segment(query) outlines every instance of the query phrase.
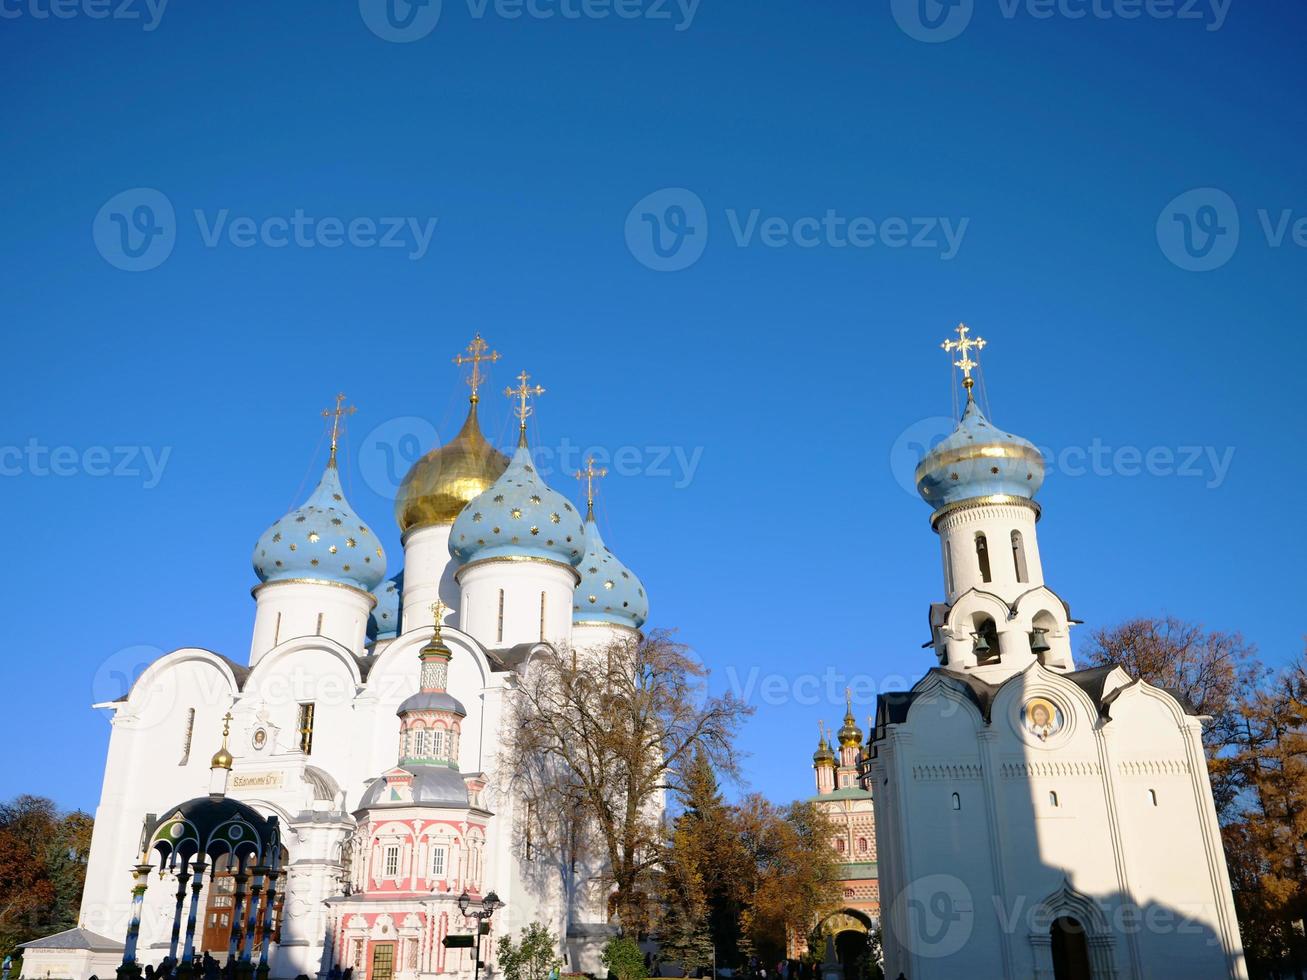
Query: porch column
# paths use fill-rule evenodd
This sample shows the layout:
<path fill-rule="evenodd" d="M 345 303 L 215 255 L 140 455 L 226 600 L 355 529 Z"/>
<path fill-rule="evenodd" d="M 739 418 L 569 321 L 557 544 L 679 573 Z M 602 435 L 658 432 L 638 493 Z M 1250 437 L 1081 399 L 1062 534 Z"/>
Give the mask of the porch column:
<path fill-rule="evenodd" d="M 191 896 L 182 959 L 185 964 L 192 964 L 194 957 L 194 937 L 197 923 L 199 899 L 203 886 L 203 878 L 206 867 L 202 859 L 192 866 Z"/>
<path fill-rule="evenodd" d="M 142 863 L 133 868 L 134 884 L 132 891 L 131 915 L 125 939 L 122 966 L 135 965 L 144 895 L 148 885 L 148 877 L 152 867 L 150 864 Z"/>
<path fill-rule="evenodd" d="M 188 885 L 191 875 L 187 861 L 184 857 L 177 875 L 178 886 L 176 894 L 174 914 L 170 937 L 169 956 L 170 960 L 176 962 L 181 931 L 182 913 Z"/>
<path fill-rule="evenodd" d="M 263 920 L 263 940 L 259 960 L 259 965 L 261 969 L 267 966 L 273 930 L 273 919 L 277 890 L 277 884 L 278 874 L 277 863 L 275 859 L 268 880 L 268 885 L 264 901 Z"/>
<path fill-rule="evenodd" d="M 243 938 L 245 886 L 249 876 L 244 870 L 243 864 L 238 864 L 238 869 L 234 875 L 235 886 L 233 903 L 232 922 L 232 933 L 229 941 L 228 956 L 228 963 L 236 962 L 238 949 Z"/>
<path fill-rule="evenodd" d="M 264 878 L 268 869 L 261 865 L 256 865 L 253 869 L 254 880 L 251 888 L 249 897 L 247 922 L 240 951 L 240 959 L 242 963 L 250 963 L 252 948 L 256 937 L 255 928 L 258 921 L 259 903 L 260 895 L 263 889 Z"/>

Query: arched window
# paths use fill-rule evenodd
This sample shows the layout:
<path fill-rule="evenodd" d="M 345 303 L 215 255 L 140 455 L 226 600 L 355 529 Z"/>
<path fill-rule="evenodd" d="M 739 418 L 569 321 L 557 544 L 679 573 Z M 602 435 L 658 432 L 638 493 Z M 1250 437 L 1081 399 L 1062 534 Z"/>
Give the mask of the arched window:
<path fill-rule="evenodd" d="M 1062 916 L 1054 921 L 1050 930 L 1051 936 L 1051 947 L 1054 971 L 1054 980 L 1089 980 L 1093 975 L 1090 962 L 1087 938 L 1084 926 L 1077 920 L 1068 916 Z"/>
<path fill-rule="evenodd" d="M 1049 796 L 1049 802 L 1051 807 L 1057 807 L 1060 805 L 1058 796 L 1055 791 L 1050 791 Z"/>
<path fill-rule="evenodd" d="M 415 756 L 423 758 L 428 757 L 428 732 L 424 730 L 418 730 L 416 734 L 416 741 Z"/>
<path fill-rule="evenodd" d="M 439 729 L 436 729 L 431 732 L 433 746 L 432 747 L 432 757 L 441 758 L 445 757 L 444 740 L 444 732 Z"/>
<path fill-rule="evenodd" d="M 991 664 L 1000 662 L 1000 647 L 996 624 L 992 618 L 982 614 L 977 614 L 974 622 L 975 628 L 973 634 L 974 645 L 973 649 L 979 665 Z"/>
<path fill-rule="evenodd" d="M 1158 806 L 1158 798 L 1157 793 L 1155 789 L 1148 789 L 1149 800 L 1154 807 Z"/>
<path fill-rule="evenodd" d="M 951 799 L 951 808 L 956 811 L 961 811 L 961 803 L 960 796 L 957 792 L 953 792 Z"/>
<path fill-rule="evenodd" d="M 951 548 L 946 542 L 944 548 L 945 552 L 946 582 L 947 590 L 951 595 L 955 590 L 955 582 L 953 561 Z"/>
<path fill-rule="evenodd" d="M 975 544 L 979 568 L 983 582 L 987 583 L 991 582 L 991 569 L 986 536 L 982 533 L 975 534 Z"/>
<path fill-rule="evenodd" d="M 1022 534 L 1017 529 L 1011 532 L 1011 543 L 1017 583 L 1028 583 L 1028 575 L 1026 559 Z"/>
<path fill-rule="evenodd" d="M 842 855 L 845 851 L 845 842 L 842 838 L 836 840 L 836 850 Z"/>
<path fill-rule="evenodd" d="M 503 642 L 505 592 L 502 588 L 498 592 L 497 638 L 497 642 Z"/>
<path fill-rule="evenodd" d="M 858 840 L 858 852 L 861 854 L 866 853 L 868 847 L 868 843 L 866 837 L 860 837 Z"/>

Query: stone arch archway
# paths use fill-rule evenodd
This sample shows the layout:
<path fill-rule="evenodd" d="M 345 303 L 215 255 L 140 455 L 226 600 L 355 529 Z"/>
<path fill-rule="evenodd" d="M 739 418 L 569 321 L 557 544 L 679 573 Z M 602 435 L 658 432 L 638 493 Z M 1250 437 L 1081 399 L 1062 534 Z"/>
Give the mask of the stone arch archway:
<path fill-rule="evenodd" d="M 1030 942 L 1033 950 L 1037 976 L 1067 980 L 1105 980 L 1116 975 L 1114 964 L 1114 941 L 1105 915 L 1099 905 L 1065 881 L 1062 886 L 1043 900 L 1037 907 L 1031 921 Z"/>
<path fill-rule="evenodd" d="M 858 980 L 863 974 L 867 958 L 870 952 L 869 940 L 872 932 L 876 927 L 874 920 L 863 912 L 848 907 L 828 914 L 820 920 L 817 931 L 823 938 L 828 937 L 833 941 L 836 957 L 842 967 L 845 980 Z"/>

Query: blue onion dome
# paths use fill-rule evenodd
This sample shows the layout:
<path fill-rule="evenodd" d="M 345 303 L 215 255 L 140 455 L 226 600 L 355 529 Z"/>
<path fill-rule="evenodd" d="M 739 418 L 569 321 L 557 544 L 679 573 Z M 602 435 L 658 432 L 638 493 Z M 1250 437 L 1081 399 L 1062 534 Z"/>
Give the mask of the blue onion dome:
<path fill-rule="evenodd" d="M 308 579 L 351 586 L 369 592 L 384 579 L 386 563 L 383 549 L 373 532 L 354 514 L 344 496 L 334 461 L 327 466 L 319 484 L 303 505 L 282 517 L 263 533 L 255 547 L 253 557 L 254 570 L 262 582 Z"/>
<path fill-rule="evenodd" d="M 449 540 L 450 555 L 465 563 L 488 558 L 533 558 L 577 565 L 585 553 L 585 528 L 577 510 L 565 496 L 547 486 L 539 477 L 529 449 L 523 440 L 519 445 L 506 470 L 488 489 L 470 501 L 454 521 Z"/>
<path fill-rule="evenodd" d="M 641 582 L 611 551 L 604 543 L 594 519 L 590 515 L 585 524 L 586 553 L 578 568 L 582 578 L 574 593 L 574 622 L 596 622 L 609 623 L 639 629 L 648 618 L 648 600 Z"/>
<path fill-rule="evenodd" d="M 403 572 L 383 582 L 373 593 L 376 603 L 369 617 L 367 632 L 369 637 L 376 639 L 388 639 L 397 635 L 400 627 L 400 614 Z"/>
<path fill-rule="evenodd" d="M 1005 496 L 1032 499 L 1042 484 L 1045 471 L 1043 458 L 1035 446 L 1023 438 L 997 429 L 987 420 L 968 391 L 967 403 L 961 419 L 954 431 L 924 456 L 915 471 L 917 489 L 923 499 L 937 509 L 963 500 L 993 496 Z"/>

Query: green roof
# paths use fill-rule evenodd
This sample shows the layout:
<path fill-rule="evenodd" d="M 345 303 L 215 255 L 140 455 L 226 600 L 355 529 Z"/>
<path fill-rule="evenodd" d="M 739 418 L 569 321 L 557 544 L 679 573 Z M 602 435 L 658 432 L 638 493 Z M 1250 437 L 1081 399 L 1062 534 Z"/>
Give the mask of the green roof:
<path fill-rule="evenodd" d="M 838 800 L 865 799 L 872 799 L 871 791 L 858 788 L 848 787 L 838 789 L 828 793 L 820 794 L 810 799 L 814 802 Z"/>
<path fill-rule="evenodd" d="M 867 862 L 852 862 L 841 864 L 840 869 L 841 880 L 878 879 L 878 863 L 874 861 Z"/>

